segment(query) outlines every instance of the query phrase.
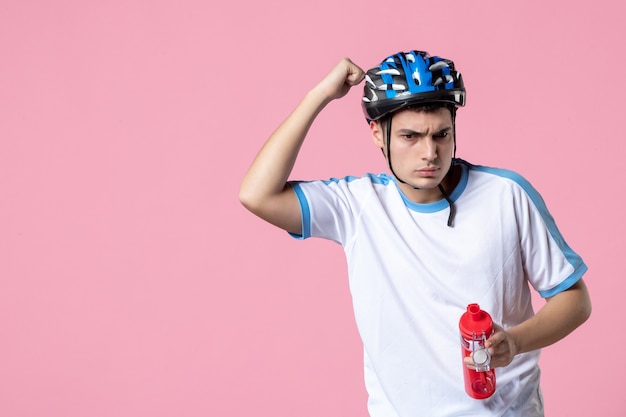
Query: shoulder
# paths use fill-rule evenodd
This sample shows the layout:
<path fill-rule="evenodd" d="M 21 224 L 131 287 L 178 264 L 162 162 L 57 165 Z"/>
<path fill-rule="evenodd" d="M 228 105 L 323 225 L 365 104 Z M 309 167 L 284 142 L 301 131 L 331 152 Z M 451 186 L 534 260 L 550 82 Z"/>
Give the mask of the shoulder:
<path fill-rule="evenodd" d="M 470 182 L 473 191 L 482 190 L 478 194 L 493 201 L 494 195 L 508 196 L 517 208 L 522 207 L 533 206 L 540 211 L 545 218 L 551 218 L 544 199 L 537 189 L 524 176 L 517 172 L 509 169 L 492 167 L 481 165 L 474 165 L 463 161 L 469 167 Z"/>
<path fill-rule="evenodd" d="M 522 175 L 512 170 L 504 168 L 481 165 L 477 164 L 473 164 L 464 160 L 459 160 L 460 163 L 467 166 L 469 168 L 470 172 L 482 174 L 511 180 L 518 183 L 528 182 Z"/>
<path fill-rule="evenodd" d="M 389 185 L 393 179 L 391 177 L 384 173 L 377 174 L 367 173 L 361 176 L 347 176 L 339 178 L 332 178 L 323 181 L 326 185 L 335 184 L 345 184 L 351 186 L 357 186 L 367 184 L 373 184 L 385 186 Z"/>
<path fill-rule="evenodd" d="M 477 179 L 481 179 L 492 184 L 497 183 L 507 186 L 520 189 L 531 195 L 538 192 L 533 186 L 524 176 L 517 172 L 509 169 L 489 166 L 472 164 L 466 161 L 459 161 L 468 167 L 471 176 Z"/>
<path fill-rule="evenodd" d="M 296 181 L 289 181 L 293 187 L 310 188 L 353 189 L 366 189 L 375 186 L 385 187 L 393 183 L 393 178 L 384 173 L 377 174 L 367 173 L 365 175 L 359 176 L 348 175 L 343 177 L 333 177 L 328 179 L 322 180 Z"/>
<path fill-rule="evenodd" d="M 352 206 L 358 206 L 369 200 L 371 196 L 376 195 L 380 198 L 386 199 L 395 192 L 398 193 L 394 179 L 385 173 L 377 174 L 368 173 L 361 176 L 346 176 L 338 178 L 332 178 L 325 180 L 301 181 L 294 181 L 290 183 L 298 196 L 302 199 L 313 200 L 321 199 L 326 200 L 331 199 L 335 201 L 340 200 L 348 202 Z"/>

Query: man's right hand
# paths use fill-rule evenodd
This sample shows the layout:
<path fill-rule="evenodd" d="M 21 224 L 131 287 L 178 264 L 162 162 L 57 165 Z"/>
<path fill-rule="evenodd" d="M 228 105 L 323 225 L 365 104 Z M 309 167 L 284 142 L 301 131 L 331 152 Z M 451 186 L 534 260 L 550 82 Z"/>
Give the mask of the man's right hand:
<path fill-rule="evenodd" d="M 341 60 L 326 76 L 317 86 L 329 100 L 332 100 L 344 97 L 352 87 L 359 84 L 365 78 L 365 73 L 360 67 L 353 63 L 350 59 L 346 57 Z"/>

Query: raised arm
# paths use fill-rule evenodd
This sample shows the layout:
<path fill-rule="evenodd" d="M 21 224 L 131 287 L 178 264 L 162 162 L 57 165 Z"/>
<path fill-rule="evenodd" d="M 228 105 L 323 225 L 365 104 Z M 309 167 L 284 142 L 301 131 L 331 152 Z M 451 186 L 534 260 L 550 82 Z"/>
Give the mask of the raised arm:
<path fill-rule="evenodd" d="M 361 82 L 365 72 L 348 58 L 344 58 L 312 89 L 306 95 L 293 111 L 272 134 L 261 149 L 244 177 L 240 186 L 239 199 L 246 208 L 259 217 L 289 232 L 300 234 L 302 227 L 299 203 L 295 194 L 287 182 L 302 144 L 314 120 L 321 110 L 331 101 L 345 96 L 351 87 Z"/>

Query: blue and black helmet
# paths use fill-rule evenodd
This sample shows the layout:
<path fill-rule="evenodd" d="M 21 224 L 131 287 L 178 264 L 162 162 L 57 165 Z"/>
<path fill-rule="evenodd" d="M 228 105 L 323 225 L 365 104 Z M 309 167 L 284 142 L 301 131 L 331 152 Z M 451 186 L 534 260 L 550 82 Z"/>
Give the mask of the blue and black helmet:
<path fill-rule="evenodd" d="M 426 52 L 413 50 L 409 52 L 400 52 L 387 58 L 377 67 L 371 69 L 366 73 L 362 106 L 365 115 L 368 120 L 377 120 L 395 111 L 409 106 L 436 102 L 448 104 L 455 106 L 464 106 L 466 93 L 461 74 L 455 70 L 454 63 L 450 60 L 436 56 L 432 57 Z"/>

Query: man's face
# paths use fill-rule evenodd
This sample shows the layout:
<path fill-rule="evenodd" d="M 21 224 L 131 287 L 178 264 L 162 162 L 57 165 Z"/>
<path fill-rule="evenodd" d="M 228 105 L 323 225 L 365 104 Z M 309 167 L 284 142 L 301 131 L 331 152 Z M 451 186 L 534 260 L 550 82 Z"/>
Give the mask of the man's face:
<path fill-rule="evenodd" d="M 441 194 L 437 187 L 444 179 L 450 167 L 454 150 L 454 134 L 452 118 L 449 108 L 441 108 L 430 112 L 411 110 L 403 110 L 396 113 L 392 116 L 390 148 L 389 152 L 385 135 L 386 127 L 377 122 L 372 122 L 370 126 L 374 142 L 378 147 L 382 148 L 386 156 L 391 158 L 391 163 L 396 176 L 408 184 L 398 183 L 407 197 L 418 203 L 425 203 L 437 201 L 441 198 Z"/>

